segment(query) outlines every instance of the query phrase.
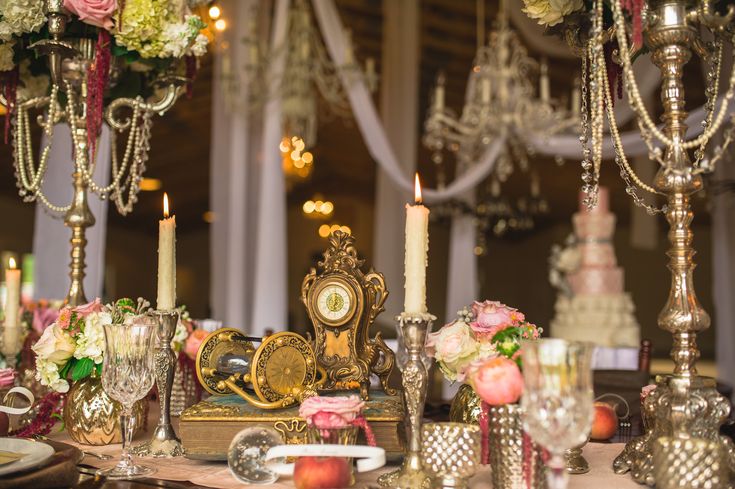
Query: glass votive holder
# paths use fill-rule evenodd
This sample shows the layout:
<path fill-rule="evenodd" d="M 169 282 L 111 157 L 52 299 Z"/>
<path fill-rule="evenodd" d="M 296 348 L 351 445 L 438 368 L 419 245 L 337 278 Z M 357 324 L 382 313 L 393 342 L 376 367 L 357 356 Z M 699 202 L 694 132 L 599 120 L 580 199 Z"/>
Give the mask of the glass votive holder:
<path fill-rule="evenodd" d="M 357 441 L 359 427 L 355 426 L 349 426 L 338 428 L 318 428 L 313 425 L 307 427 L 307 441 L 311 444 L 328 444 L 355 445 Z"/>
<path fill-rule="evenodd" d="M 698 438 L 681 439 L 663 436 L 656 440 L 653 447 L 653 453 L 654 475 L 657 489 L 714 489 L 730 487 L 729 482 L 729 467 L 724 458 L 722 449 L 719 442 Z"/>
<path fill-rule="evenodd" d="M 424 471 L 432 479 L 432 487 L 438 488 L 451 487 L 455 489 L 463 489 L 468 487 L 467 483 L 469 478 L 474 474 L 480 465 L 481 460 L 481 432 L 479 426 L 450 422 L 423 424 L 422 449 L 421 457 Z"/>

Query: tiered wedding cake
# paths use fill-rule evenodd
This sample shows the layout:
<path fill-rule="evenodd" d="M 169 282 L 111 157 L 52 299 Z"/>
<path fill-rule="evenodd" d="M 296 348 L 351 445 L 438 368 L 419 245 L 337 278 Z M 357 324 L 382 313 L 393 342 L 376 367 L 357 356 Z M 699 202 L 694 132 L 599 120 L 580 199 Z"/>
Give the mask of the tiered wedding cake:
<path fill-rule="evenodd" d="M 551 324 L 551 336 L 570 340 L 587 341 L 606 347 L 638 347 L 640 334 L 638 325 L 634 315 L 634 306 L 630 295 L 624 292 L 624 270 L 617 265 L 615 253 L 611 239 L 614 233 L 616 218 L 609 210 L 609 196 L 606 188 L 600 188 L 598 206 L 589 212 L 580 201 L 580 211 L 572 217 L 576 239 L 572 248 L 561 253 L 571 252 L 574 265 L 565 267 L 567 287 L 567 292 L 559 295 L 555 307 L 556 315 Z"/>

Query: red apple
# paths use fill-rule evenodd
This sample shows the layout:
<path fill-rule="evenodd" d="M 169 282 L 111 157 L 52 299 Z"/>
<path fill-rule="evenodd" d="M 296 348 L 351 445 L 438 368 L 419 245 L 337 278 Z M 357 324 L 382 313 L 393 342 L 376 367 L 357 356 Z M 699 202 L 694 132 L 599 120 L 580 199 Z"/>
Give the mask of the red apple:
<path fill-rule="evenodd" d="M 607 440 L 613 437 L 617 431 L 618 423 L 618 418 L 614 407 L 607 403 L 603 402 L 594 402 L 594 419 L 590 436 L 591 440 Z"/>
<path fill-rule="evenodd" d="M 352 475 L 351 468 L 345 458 L 335 457 L 300 457 L 296 462 L 293 476 L 294 484 L 297 489 L 339 489 L 347 487 L 352 483 Z"/>

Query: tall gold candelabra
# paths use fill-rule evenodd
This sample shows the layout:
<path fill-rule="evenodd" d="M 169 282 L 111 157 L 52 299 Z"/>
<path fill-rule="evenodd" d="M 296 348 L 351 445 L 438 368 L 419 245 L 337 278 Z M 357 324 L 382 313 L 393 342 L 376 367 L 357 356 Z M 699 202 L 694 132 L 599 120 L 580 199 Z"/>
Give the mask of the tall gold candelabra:
<path fill-rule="evenodd" d="M 731 74 L 729 87 L 716 111 L 717 93 L 724 40 L 732 42 L 733 5 L 723 16 L 715 13 L 709 1 L 671 0 L 649 0 L 642 13 L 644 38 L 652 59 L 662 74 L 661 100 L 663 105 L 662 128 L 655 124 L 642 102 L 631 66 L 634 48 L 630 50 L 625 18 L 619 0 L 609 0 L 615 25 L 609 30 L 603 30 L 603 0 L 595 0 L 593 4 L 592 25 L 582 71 L 589 69 L 589 90 L 585 88 L 583 122 L 582 142 L 585 147 L 584 179 L 589 205 L 595 204 L 602 153 L 602 127 L 605 111 L 610 122 L 610 132 L 616 151 L 616 162 L 627 185 L 627 193 L 652 213 L 663 212 L 669 224 L 669 267 L 672 277 L 669 297 L 658 317 L 658 326 L 673 335 L 671 355 L 675 365 L 673 375 L 658 377 L 656 390 L 644 402 L 644 417 L 648 420 L 646 434 L 629 442 L 613 464 L 617 473 L 629 472 L 638 483 L 655 484 L 653 446 L 662 436 L 677 439 L 700 438 L 712 441 L 727 458 L 731 471 L 735 466 L 735 447 L 730 439 L 719 435 L 719 428 L 729 414 L 729 402 L 716 391 L 714 379 L 698 376 L 696 362 L 700 355 L 696 342 L 697 334 L 710 327 L 710 317 L 702 307 L 695 292 L 693 279 L 694 263 L 691 196 L 703 187 L 702 173 L 713 170 L 704 157 L 705 145 L 723 124 L 728 107 L 735 94 L 735 71 Z M 627 162 L 612 110 L 611 90 L 606 76 L 603 44 L 614 38 L 618 44 L 618 57 L 626 78 L 626 87 L 631 105 L 637 114 L 642 137 L 649 147 L 651 159 L 659 163 L 660 167 L 652 186 L 642 182 Z M 687 133 L 683 71 L 694 52 L 709 65 L 706 112 L 703 133 L 692 140 L 685 139 Z M 637 193 L 640 189 L 664 196 L 667 203 L 661 210 L 645 202 Z M 719 148 L 710 162 L 720 159 L 723 148 Z M 710 42 L 701 36 L 707 30 L 714 40 Z M 694 162 L 687 152 L 695 148 Z M 663 151 L 653 143 L 658 139 Z"/>
<path fill-rule="evenodd" d="M 87 69 L 95 60 L 95 43 L 93 39 L 64 37 L 69 14 L 63 7 L 63 0 L 47 0 L 47 21 L 50 37 L 32 45 L 38 54 L 47 56 L 52 86 L 50 95 L 17 101 L 13 121 L 13 153 L 19 191 L 25 202 L 38 201 L 53 213 L 63 218 L 65 225 L 72 230 L 71 242 L 70 285 L 66 300 L 72 306 L 87 302 L 84 290 L 86 230 L 96 222 L 87 203 L 90 190 L 101 198 L 113 200 L 121 214 L 129 213 L 135 204 L 148 153 L 152 113 L 162 114 L 172 107 L 178 98 L 183 82 L 180 78 L 172 77 L 160 81 L 157 100 L 149 102 L 139 96 L 135 98 L 118 98 L 109 103 L 105 111 L 105 120 L 111 129 L 112 173 L 109 185 L 101 186 L 94 182 L 95 162 L 88 148 L 86 113 L 90 109 L 88 102 Z M 56 123 L 65 122 L 70 126 L 74 150 L 72 175 L 74 192 L 71 202 L 66 205 L 57 205 L 50 202 L 42 189 Z M 45 111 L 37 120 L 48 141 L 35 162 L 30 134 L 30 110 Z M 123 158 L 118 159 L 115 136 L 127 133 Z M 111 69 L 113 76 L 119 68 L 113 59 Z M 63 106 L 58 99 L 62 93 L 66 97 Z"/>

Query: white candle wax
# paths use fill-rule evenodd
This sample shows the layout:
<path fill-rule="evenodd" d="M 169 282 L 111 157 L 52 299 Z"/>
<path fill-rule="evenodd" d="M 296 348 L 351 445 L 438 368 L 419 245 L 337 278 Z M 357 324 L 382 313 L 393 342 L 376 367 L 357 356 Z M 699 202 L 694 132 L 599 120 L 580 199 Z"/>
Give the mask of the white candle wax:
<path fill-rule="evenodd" d="M 404 312 L 411 314 L 423 314 L 427 313 L 426 300 L 426 269 L 428 261 L 428 227 L 429 209 L 421 205 L 420 190 L 417 174 L 416 179 L 417 205 L 406 205 L 405 252 L 405 287 Z"/>
<path fill-rule="evenodd" d="M 443 84 L 439 84 L 441 85 L 437 85 L 435 93 L 435 107 L 437 111 L 443 110 L 445 103 L 445 89 Z"/>
<path fill-rule="evenodd" d="M 543 102 L 549 102 L 550 98 L 550 86 L 548 72 L 548 66 L 545 62 L 541 65 L 540 84 L 540 97 Z"/>
<path fill-rule="evenodd" d="M 5 314 L 4 328 L 3 329 L 4 353 L 9 354 L 16 354 L 18 349 L 19 329 L 19 324 L 18 320 L 20 304 L 21 270 L 16 268 L 15 264 L 15 260 L 11 258 L 10 263 L 5 273 L 6 287 L 6 301 L 4 310 Z"/>
<path fill-rule="evenodd" d="M 159 223 L 158 271 L 157 310 L 168 311 L 175 309 L 176 299 L 176 223 L 175 216 L 168 217 L 168 199 L 166 194 L 164 194 L 164 218 Z"/>

